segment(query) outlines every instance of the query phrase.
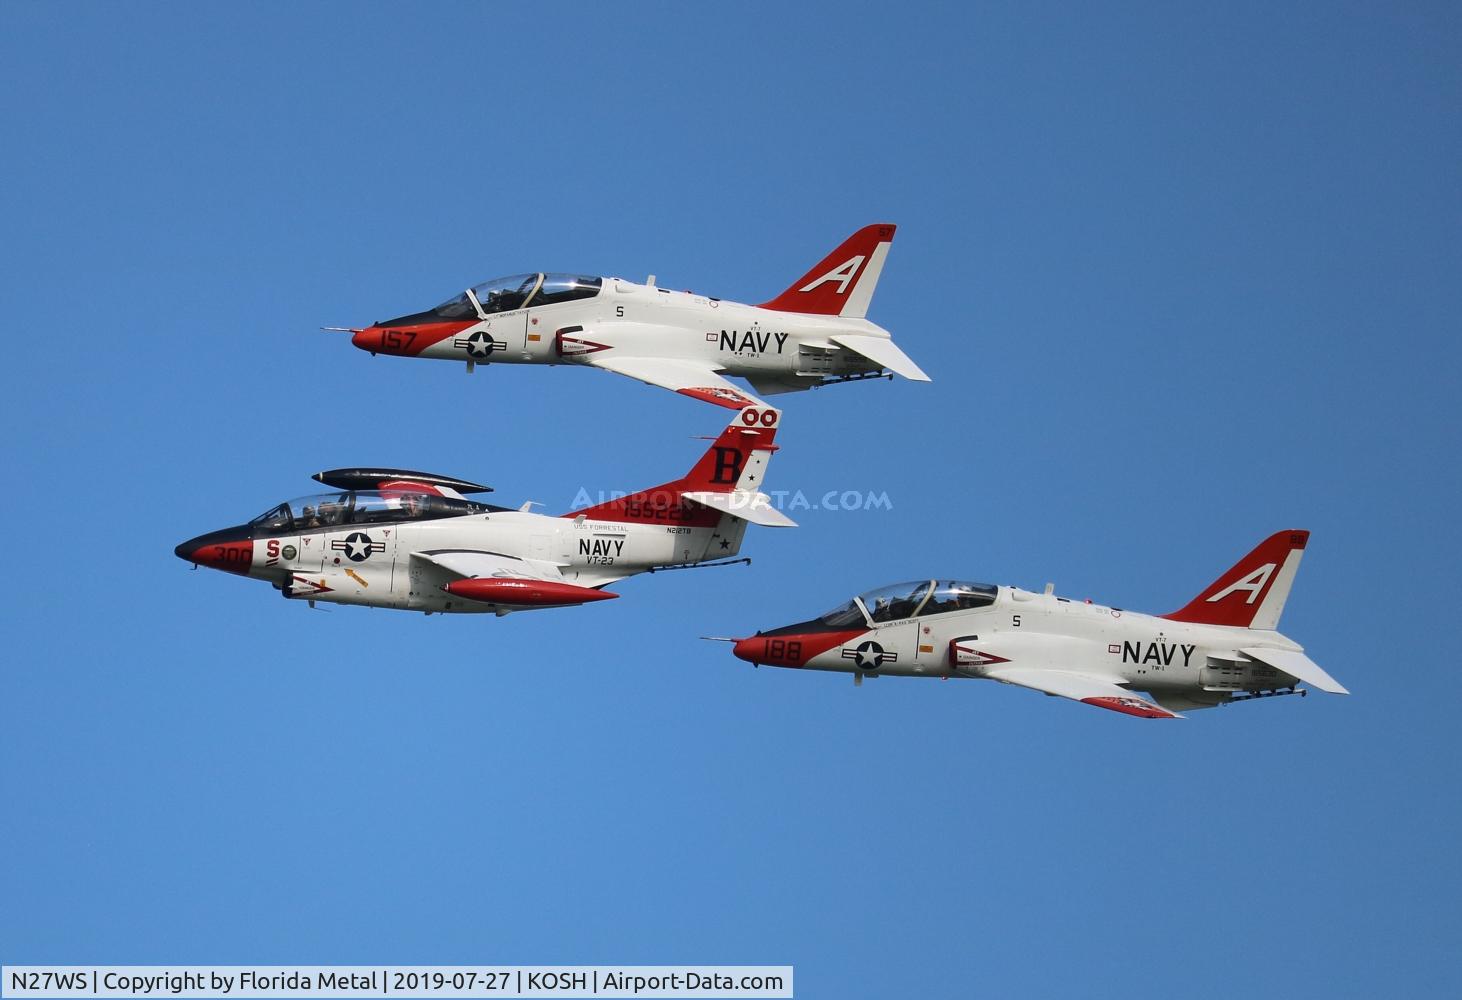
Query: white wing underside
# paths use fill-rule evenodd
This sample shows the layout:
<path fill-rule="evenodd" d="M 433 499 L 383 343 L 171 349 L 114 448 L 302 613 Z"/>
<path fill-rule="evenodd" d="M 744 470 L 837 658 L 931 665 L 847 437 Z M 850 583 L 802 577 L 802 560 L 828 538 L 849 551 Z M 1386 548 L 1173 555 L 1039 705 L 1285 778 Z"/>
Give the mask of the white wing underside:
<path fill-rule="evenodd" d="M 761 401 L 736 386 L 714 370 L 710 365 L 689 360 L 675 359 L 625 357 L 611 356 L 590 360 L 590 364 L 601 369 L 627 376 L 647 384 L 664 388 L 733 409 L 740 409 L 750 405 L 763 405 Z"/>
<path fill-rule="evenodd" d="M 1047 669 L 1011 667 L 987 670 L 984 677 L 1126 714 L 1147 718 L 1181 718 L 1182 716 L 1135 695 L 1109 678 L 1079 672 Z"/>

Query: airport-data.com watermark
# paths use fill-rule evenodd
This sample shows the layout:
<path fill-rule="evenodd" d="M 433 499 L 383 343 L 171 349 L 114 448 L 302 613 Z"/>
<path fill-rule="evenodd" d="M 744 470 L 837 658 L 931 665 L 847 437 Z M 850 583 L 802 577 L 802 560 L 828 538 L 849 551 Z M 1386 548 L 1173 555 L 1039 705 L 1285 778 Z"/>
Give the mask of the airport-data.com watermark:
<path fill-rule="evenodd" d="M 733 508 L 739 504 L 758 506 L 767 505 L 785 513 L 801 511 L 891 511 L 894 503 L 886 491 L 877 491 L 848 489 L 809 494 L 801 490 L 768 490 L 761 494 L 726 495 L 732 499 L 727 505 Z M 597 506 L 633 496 L 646 496 L 645 492 L 633 493 L 625 491 L 602 491 L 592 492 L 582 486 L 575 495 L 570 509 L 575 510 Z M 648 494 L 662 494 L 666 506 L 673 504 L 678 500 L 677 494 L 668 491 L 648 491 Z"/>

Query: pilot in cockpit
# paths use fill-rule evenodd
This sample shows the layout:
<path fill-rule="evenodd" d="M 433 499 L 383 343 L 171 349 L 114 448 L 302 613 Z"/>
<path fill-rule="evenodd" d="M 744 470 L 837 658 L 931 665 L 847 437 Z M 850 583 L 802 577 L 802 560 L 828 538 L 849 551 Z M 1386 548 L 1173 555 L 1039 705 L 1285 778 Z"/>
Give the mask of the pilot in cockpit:
<path fill-rule="evenodd" d="M 989 603 L 988 599 L 981 595 L 977 595 L 967 590 L 962 590 L 958 592 L 956 600 L 956 606 L 958 610 L 967 610 L 982 607 Z"/>
<path fill-rule="evenodd" d="M 928 615 L 941 614 L 962 609 L 960 592 L 951 592 L 948 588 L 944 588 L 931 595 L 921 611 L 921 615 Z"/>

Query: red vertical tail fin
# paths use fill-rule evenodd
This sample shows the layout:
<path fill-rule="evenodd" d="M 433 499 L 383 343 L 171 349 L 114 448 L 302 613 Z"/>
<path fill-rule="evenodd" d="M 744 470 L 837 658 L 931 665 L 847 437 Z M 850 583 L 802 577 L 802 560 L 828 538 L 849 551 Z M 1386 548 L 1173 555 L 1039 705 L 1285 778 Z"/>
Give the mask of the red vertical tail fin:
<path fill-rule="evenodd" d="M 1261 543 L 1183 608 L 1162 617 L 1177 621 L 1272 630 L 1276 628 L 1309 537 L 1309 531 L 1292 529 L 1276 533 Z"/>
<path fill-rule="evenodd" d="M 790 312 L 836 315 L 852 318 L 865 317 L 896 229 L 893 224 L 872 224 L 856 232 L 778 297 L 761 304 L 761 308 Z"/>
<path fill-rule="evenodd" d="M 720 511 L 685 498 L 688 493 L 732 493 L 739 490 L 756 492 L 761 489 L 771 453 L 776 449 L 774 442 L 781 411 L 757 404 L 741 409 L 689 472 L 677 480 L 563 515 L 567 517 L 583 516 L 601 520 L 701 527 L 715 526 L 721 518 Z"/>

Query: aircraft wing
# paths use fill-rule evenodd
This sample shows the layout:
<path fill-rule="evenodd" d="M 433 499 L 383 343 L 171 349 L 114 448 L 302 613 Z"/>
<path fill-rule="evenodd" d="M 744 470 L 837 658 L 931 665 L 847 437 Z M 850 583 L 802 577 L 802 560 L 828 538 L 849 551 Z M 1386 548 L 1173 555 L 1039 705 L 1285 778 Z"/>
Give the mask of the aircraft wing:
<path fill-rule="evenodd" d="M 592 360 L 588 363 L 602 369 L 624 375 L 654 386 L 662 387 L 693 398 L 738 410 L 750 405 L 763 405 L 761 401 L 749 395 L 712 369 L 710 365 L 687 360 L 655 358 L 609 356 Z"/>
<path fill-rule="evenodd" d="M 988 678 L 1142 718 L 1179 718 L 1183 717 L 1134 694 L 1105 677 L 1071 671 L 1036 668 L 1013 667 L 987 670 L 984 676 Z"/>
<path fill-rule="evenodd" d="M 530 560 L 479 550 L 436 550 L 412 552 L 411 557 L 434 565 L 454 576 L 464 578 L 526 579 L 554 582 L 562 582 L 563 578 L 555 564 L 537 560 Z"/>

